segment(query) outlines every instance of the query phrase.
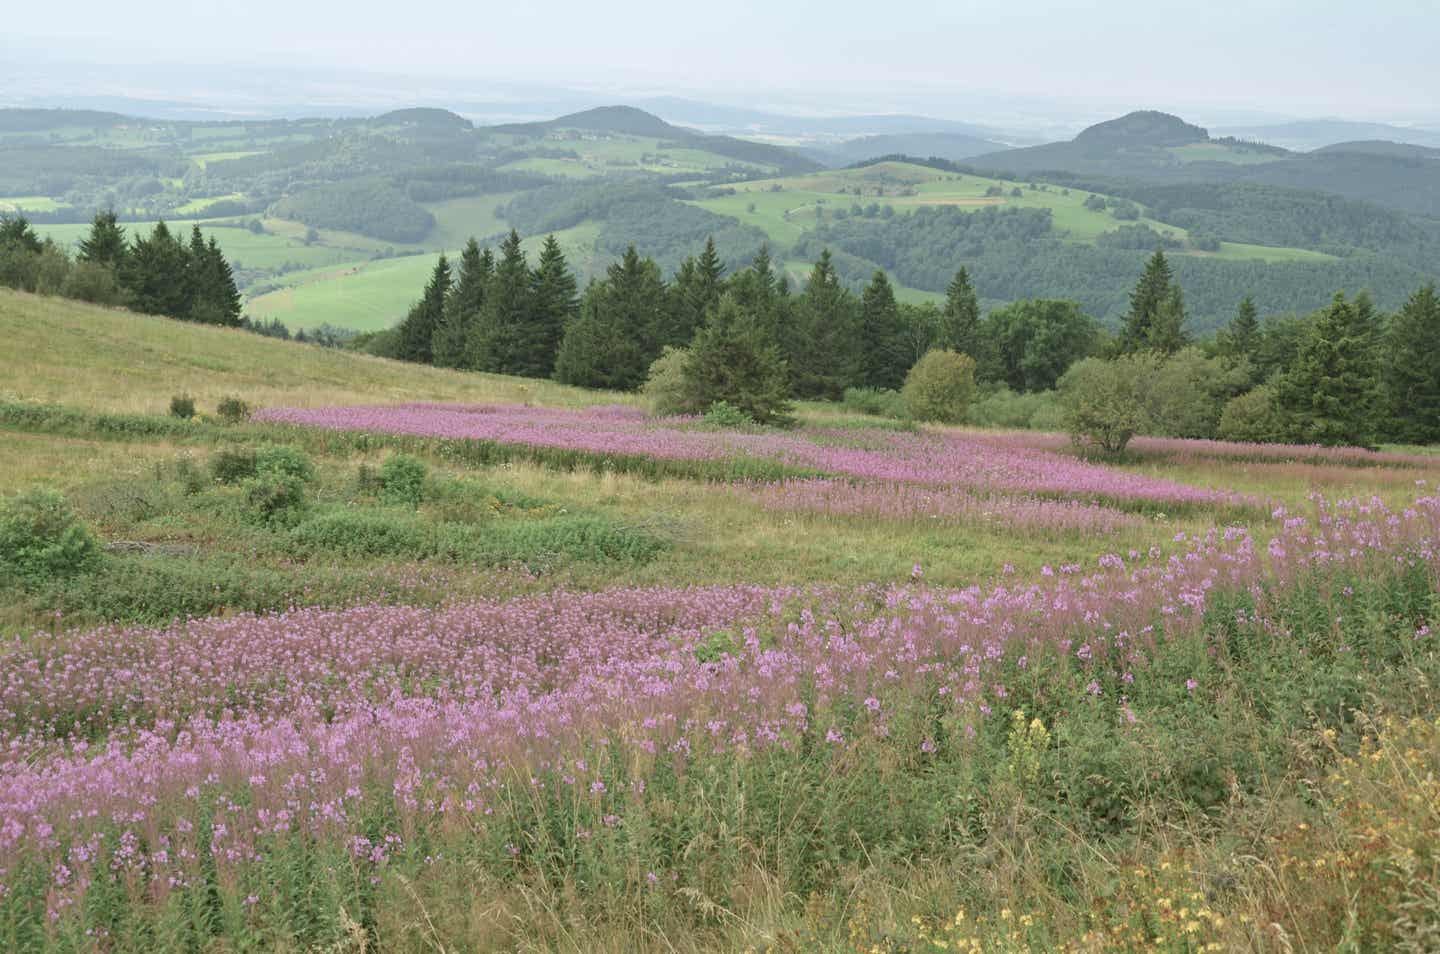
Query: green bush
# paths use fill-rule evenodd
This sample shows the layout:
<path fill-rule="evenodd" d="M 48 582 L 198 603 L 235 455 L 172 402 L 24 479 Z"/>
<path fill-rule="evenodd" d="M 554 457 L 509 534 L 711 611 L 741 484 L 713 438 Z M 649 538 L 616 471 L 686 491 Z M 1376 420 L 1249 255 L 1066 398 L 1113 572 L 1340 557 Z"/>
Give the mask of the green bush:
<path fill-rule="evenodd" d="M 970 407 L 968 418 L 971 423 L 984 427 L 1017 429 L 1060 430 L 1064 427 L 1063 412 L 1060 407 L 1057 393 L 1053 391 L 1041 391 L 1017 393 L 1004 385 L 976 401 Z"/>
<path fill-rule="evenodd" d="M 251 415 L 251 408 L 249 404 L 237 396 L 226 396 L 220 400 L 217 406 L 217 415 L 223 423 L 236 424 L 241 423 L 249 419 Z"/>
<path fill-rule="evenodd" d="M 214 479 L 220 483 L 230 485 L 237 484 L 256 475 L 256 455 L 253 448 L 241 445 L 222 448 L 210 459 L 210 469 Z"/>
<path fill-rule="evenodd" d="M 690 353 L 683 349 L 667 346 L 661 355 L 650 366 L 646 382 L 643 387 L 643 394 L 650 403 L 652 413 L 662 416 L 692 413 L 696 410 L 688 400 L 684 374 Z"/>
<path fill-rule="evenodd" d="M 292 526 L 297 523 L 305 507 L 305 482 L 296 476 L 277 470 L 262 470 L 256 476 L 243 481 L 245 499 L 252 513 L 260 523 L 269 526 Z"/>
<path fill-rule="evenodd" d="M 264 445 L 255 452 L 255 473 L 260 476 L 273 475 L 292 478 L 304 484 L 314 481 L 316 474 L 313 464 L 303 451 L 290 445 Z"/>
<path fill-rule="evenodd" d="M 847 409 L 860 413 L 902 420 L 910 418 L 909 410 L 901 393 L 891 389 L 860 387 L 845 388 L 841 404 Z"/>
<path fill-rule="evenodd" d="M 725 401 L 716 401 L 709 406 L 702 418 L 703 423 L 708 426 L 723 429 L 742 429 L 754 427 L 758 424 L 755 419 L 745 411 Z"/>
<path fill-rule="evenodd" d="M 383 556 L 421 558 L 437 555 L 436 536 L 425 524 L 412 515 L 365 509 L 346 509 L 332 511 L 310 517 L 293 529 L 291 536 L 292 543 L 300 552 L 312 555 L 330 555 L 350 557 L 374 557 Z"/>
<path fill-rule="evenodd" d="M 1217 435 L 1223 440 L 1254 443 L 1264 443 L 1282 440 L 1284 436 L 1284 421 L 1276 404 L 1273 391 L 1269 386 L 1263 385 L 1227 401 L 1220 418 Z"/>
<path fill-rule="evenodd" d="M 187 420 L 195 416 L 195 403 L 193 397 L 186 394 L 178 394 L 171 397 L 169 408 L 169 414 L 174 417 Z"/>
<path fill-rule="evenodd" d="M 970 356 L 953 351 L 933 350 L 926 353 L 908 372 L 902 390 L 904 401 L 911 414 L 918 420 L 954 424 L 964 421 L 975 390 L 975 362 Z"/>
<path fill-rule="evenodd" d="M 0 509 L 0 566 L 27 580 L 38 581 L 71 576 L 92 569 L 100 560 L 100 546 L 60 493 L 49 488 L 33 488 L 10 498 Z"/>
<path fill-rule="evenodd" d="M 425 464 L 417 458 L 404 454 L 395 454 L 385 461 L 379 472 L 380 496 L 387 503 L 403 504 L 413 507 L 418 506 L 423 498 L 427 469 Z"/>
<path fill-rule="evenodd" d="M 1153 355 L 1137 354 L 1110 360 L 1087 358 L 1076 363 L 1060 378 L 1059 389 L 1067 429 L 1074 444 L 1079 448 L 1094 447 L 1110 454 L 1122 453 L 1132 436 L 1145 430 L 1149 423 L 1145 405 L 1146 384 L 1156 368 L 1157 360 Z"/>

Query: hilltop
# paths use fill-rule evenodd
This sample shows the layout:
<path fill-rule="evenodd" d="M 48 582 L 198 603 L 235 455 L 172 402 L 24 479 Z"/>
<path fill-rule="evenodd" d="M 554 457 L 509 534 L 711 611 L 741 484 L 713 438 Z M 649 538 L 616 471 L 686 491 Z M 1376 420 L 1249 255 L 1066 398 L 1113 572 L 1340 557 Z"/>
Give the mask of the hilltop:
<path fill-rule="evenodd" d="M 1230 137 L 1212 138 L 1208 132 L 1173 115 L 1142 110 L 1087 128 L 1070 141 L 989 153 L 969 160 L 976 167 L 1017 176 L 1058 175 L 1097 176 L 1171 182 L 1247 182 L 1328 192 L 1426 216 L 1440 216 L 1440 174 L 1434 164 L 1416 161 L 1416 156 L 1399 149 L 1357 148 L 1298 153 L 1266 143 Z"/>

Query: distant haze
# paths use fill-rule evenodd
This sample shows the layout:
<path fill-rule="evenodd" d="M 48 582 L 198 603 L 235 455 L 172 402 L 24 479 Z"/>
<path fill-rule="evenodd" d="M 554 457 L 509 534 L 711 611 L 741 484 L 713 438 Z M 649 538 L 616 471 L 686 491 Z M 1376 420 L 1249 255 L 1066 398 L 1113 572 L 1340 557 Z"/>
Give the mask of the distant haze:
<path fill-rule="evenodd" d="M 0 80 L 37 98 L 62 89 L 46 62 L 91 64 L 117 95 L 134 91 L 134 75 L 102 67 L 130 64 L 187 64 L 169 95 L 192 101 L 206 88 L 224 93 L 225 75 L 250 66 L 332 72 L 337 93 L 351 76 L 397 73 L 422 87 L 483 100 L 496 80 L 626 93 L 701 95 L 716 101 L 843 112 L 919 111 L 955 118 L 975 118 L 976 109 L 1025 111 L 1032 100 L 1068 103 L 1071 114 L 1095 119 L 1134 106 L 1174 109 L 1194 118 L 1332 116 L 1440 123 L 1440 58 L 1434 54 L 1440 19 L 1436 0 L 1378 0 L 1365 4 L 1334 0 L 1215 0 L 1207 4 L 1122 0 L 1048 0 L 1010 4 L 905 0 L 879 5 L 833 0 L 827 3 L 742 0 L 703 6 L 653 0 L 607 3 L 578 0 L 504 4 L 449 0 L 409 6 L 375 0 L 254 0 L 234 4 L 213 0 L 71 0 L 63 6 L 18 3 L 7 9 L 0 58 Z M 207 61 L 226 67 L 207 76 Z"/>

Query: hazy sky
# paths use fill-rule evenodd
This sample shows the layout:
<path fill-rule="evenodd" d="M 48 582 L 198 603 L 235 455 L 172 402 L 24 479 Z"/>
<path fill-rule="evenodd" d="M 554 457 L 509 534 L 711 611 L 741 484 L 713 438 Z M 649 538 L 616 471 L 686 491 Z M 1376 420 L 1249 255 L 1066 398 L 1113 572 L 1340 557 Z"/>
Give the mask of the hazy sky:
<path fill-rule="evenodd" d="M 7 8 L 0 53 L 57 52 L 97 62 L 195 62 L 214 57 L 231 64 L 289 65 L 638 88 L 736 94 L 767 89 L 984 91 L 1153 105 L 1211 104 L 1318 115 L 1397 116 L 1440 122 L 1440 0 L 1214 0 L 1180 3 L 1157 0 L 989 0 L 983 2 L 722 0 L 715 2 L 555 0 L 440 0 L 403 4 L 390 0 L 128 0 L 67 0 L 62 4 L 15 3 Z"/>

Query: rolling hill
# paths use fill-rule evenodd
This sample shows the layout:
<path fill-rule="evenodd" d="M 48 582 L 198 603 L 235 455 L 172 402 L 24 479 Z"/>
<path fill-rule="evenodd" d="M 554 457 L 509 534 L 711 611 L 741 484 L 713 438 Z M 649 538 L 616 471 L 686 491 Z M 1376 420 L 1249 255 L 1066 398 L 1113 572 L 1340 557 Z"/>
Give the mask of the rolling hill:
<path fill-rule="evenodd" d="M 1331 119 L 1320 119 L 1261 125 L 1233 126 L 1217 130 L 1221 135 L 1271 143 L 1297 151 L 1310 151 L 1333 145 L 1358 141 L 1377 140 L 1436 147 L 1440 147 L 1440 131 L 1400 126 L 1390 124 Z"/>
<path fill-rule="evenodd" d="M 1298 189 L 1310 189 L 1363 200 L 1425 216 L 1440 216 L 1440 165 L 1427 155 L 1397 149 L 1372 147 L 1295 153 L 1276 146 L 1230 138 L 1212 138 L 1206 130 L 1167 114 L 1148 111 L 1130 114 L 1086 129 L 1070 141 L 992 153 L 969 160 L 977 168 L 1021 176 L 1068 174 L 1174 182 L 1252 182 Z"/>
<path fill-rule="evenodd" d="M 782 174 L 803 173 L 821 168 L 819 163 L 784 147 L 718 135 L 710 135 L 673 125 L 646 111 L 630 106 L 606 106 L 575 113 L 544 122 L 499 125 L 480 129 L 481 134 L 503 134 L 535 139 L 567 130 L 576 130 L 660 139 L 681 146 L 760 166 L 767 166 Z"/>

